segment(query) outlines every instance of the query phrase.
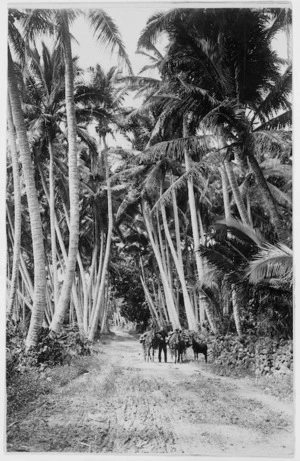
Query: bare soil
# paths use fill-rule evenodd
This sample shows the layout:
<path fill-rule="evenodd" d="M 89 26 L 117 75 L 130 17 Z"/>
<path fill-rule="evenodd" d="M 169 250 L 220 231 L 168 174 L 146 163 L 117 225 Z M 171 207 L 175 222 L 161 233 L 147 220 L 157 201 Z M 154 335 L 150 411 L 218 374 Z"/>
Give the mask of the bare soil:
<path fill-rule="evenodd" d="M 215 456 L 243 456 L 292 457 L 294 448 L 294 407 L 291 399 L 281 399 L 269 393 L 248 379 L 235 379 L 216 375 L 210 363 L 205 363 L 203 356 L 195 362 L 189 349 L 184 363 L 174 364 L 168 356 L 169 363 L 158 363 L 157 352 L 154 362 L 144 362 L 142 348 L 136 337 L 120 331 L 115 331 L 115 336 L 106 339 L 100 343 L 98 353 L 91 357 L 76 359 L 72 365 L 49 370 L 40 377 L 51 385 L 51 392 L 41 396 L 7 418 L 7 451 L 54 452 L 79 452 L 135 454 L 191 454 Z"/>

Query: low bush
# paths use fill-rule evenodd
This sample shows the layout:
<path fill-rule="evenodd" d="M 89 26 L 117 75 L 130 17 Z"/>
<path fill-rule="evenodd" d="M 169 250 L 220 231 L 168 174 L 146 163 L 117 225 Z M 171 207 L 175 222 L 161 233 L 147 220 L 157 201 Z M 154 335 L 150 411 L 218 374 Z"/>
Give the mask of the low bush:
<path fill-rule="evenodd" d="M 56 337 L 50 337 L 50 332 L 48 328 L 42 328 L 39 335 L 37 346 L 31 348 L 26 351 L 24 334 L 18 325 L 11 322 L 7 324 L 7 340 L 6 344 L 7 350 L 7 367 L 6 371 L 8 384 L 14 377 L 15 373 L 22 373 L 33 367 L 42 372 L 46 367 L 53 367 L 57 365 L 62 365 L 70 362 L 72 356 L 81 355 L 91 355 L 90 343 L 85 338 L 84 340 L 76 329 L 69 329 L 69 331 L 65 331 L 60 335 Z"/>

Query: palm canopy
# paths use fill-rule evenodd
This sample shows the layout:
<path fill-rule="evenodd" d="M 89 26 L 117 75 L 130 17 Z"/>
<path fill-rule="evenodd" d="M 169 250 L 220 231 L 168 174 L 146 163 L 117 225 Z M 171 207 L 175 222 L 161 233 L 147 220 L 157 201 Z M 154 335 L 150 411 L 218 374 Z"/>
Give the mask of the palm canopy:
<path fill-rule="evenodd" d="M 272 40 L 282 21 L 275 21 L 281 15 L 269 10 L 258 10 L 243 8 L 237 9 L 177 9 L 164 13 L 157 13 L 150 18 L 138 41 L 139 50 L 149 50 L 161 32 L 167 33 L 169 38 L 169 47 L 161 67 L 163 82 L 168 82 L 169 94 L 179 98 L 175 111 L 192 112 L 199 118 L 213 110 L 226 116 L 225 101 L 235 101 L 243 110 L 252 111 L 253 121 L 259 119 L 261 123 L 270 123 L 270 116 L 274 117 L 280 112 L 284 112 L 277 121 L 278 124 L 289 121 L 289 114 L 291 107 L 288 97 L 291 90 L 291 68 L 286 69 L 283 75 L 281 71 L 283 62 L 272 49 Z M 165 90 L 157 93 L 164 97 Z M 168 106 L 170 111 L 170 99 Z"/>
<path fill-rule="evenodd" d="M 53 9 L 49 10 L 43 9 L 25 9 L 20 12 L 16 10 L 12 10 L 10 14 L 11 18 L 18 20 L 21 28 L 24 32 L 24 41 L 33 41 L 39 35 L 49 34 L 55 37 L 57 41 L 64 42 L 63 38 L 66 30 L 65 24 L 66 20 L 70 26 L 79 15 L 83 15 L 90 25 L 97 41 L 104 46 L 112 53 L 117 50 L 120 65 L 131 75 L 132 71 L 131 65 L 118 29 L 111 17 L 103 9 L 93 9 L 83 10 L 75 9 L 57 10 Z M 18 39 L 13 20 L 9 20 L 11 24 L 9 38 L 13 40 L 16 49 L 18 45 Z"/>

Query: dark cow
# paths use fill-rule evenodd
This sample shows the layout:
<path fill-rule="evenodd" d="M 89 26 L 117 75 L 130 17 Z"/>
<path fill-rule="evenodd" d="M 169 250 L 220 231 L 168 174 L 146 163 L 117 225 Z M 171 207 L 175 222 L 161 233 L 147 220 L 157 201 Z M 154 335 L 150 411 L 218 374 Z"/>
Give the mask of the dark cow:
<path fill-rule="evenodd" d="M 149 361 L 151 358 L 150 350 L 152 349 L 152 361 L 154 361 L 154 354 L 156 349 L 158 349 L 158 359 L 161 363 L 161 356 L 162 350 L 164 353 L 164 361 L 167 362 L 167 345 L 166 341 L 167 335 L 166 331 L 162 329 L 156 332 L 154 331 L 150 331 L 143 333 L 140 337 L 140 342 L 142 343 L 144 352 L 144 359 Z"/>
<path fill-rule="evenodd" d="M 183 361 L 183 354 L 185 353 L 186 349 L 186 343 L 182 336 L 181 331 L 177 329 L 173 332 L 172 332 L 170 336 L 168 341 L 172 357 L 175 356 L 175 363 L 178 362 Z"/>
<path fill-rule="evenodd" d="M 203 342 L 200 338 L 194 335 L 191 336 L 192 342 L 192 348 L 194 352 L 194 357 L 195 361 L 197 359 L 198 361 L 198 354 L 201 353 L 203 354 L 205 358 L 205 362 L 207 363 L 207 344 Z"/>

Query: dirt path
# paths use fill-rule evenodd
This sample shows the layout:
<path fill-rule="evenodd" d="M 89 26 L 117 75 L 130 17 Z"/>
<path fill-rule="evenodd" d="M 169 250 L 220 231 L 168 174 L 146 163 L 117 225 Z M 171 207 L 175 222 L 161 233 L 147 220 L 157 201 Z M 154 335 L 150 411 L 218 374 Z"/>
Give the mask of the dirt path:
<path fill-rule="evenodd" d="M 216 456 L 254 456 L 289 457 L 293 455 L 293 404 L 262 393 L 257 387 L 249 385 L 245 381 L 216 376 L 202 358 L 197 362 L 193 362 L 190 350 L 186 362 L 181 364 L 167 363 L 144 362 L 141 347 L 137 340 L 122 332 L 117 332 L 116 336 L 101 346 L 102 353 L 93 357 L 84 373 L 60 382 L 53 393 L 45 398 L 14 427 L 9 436 L 9 451 L 47 451 L 115 453 L 149 453 L 192 454 Z"/>

